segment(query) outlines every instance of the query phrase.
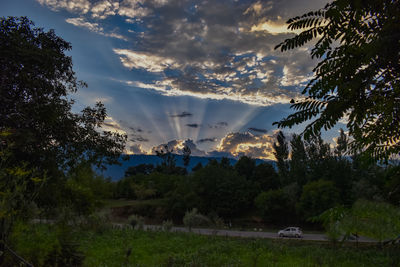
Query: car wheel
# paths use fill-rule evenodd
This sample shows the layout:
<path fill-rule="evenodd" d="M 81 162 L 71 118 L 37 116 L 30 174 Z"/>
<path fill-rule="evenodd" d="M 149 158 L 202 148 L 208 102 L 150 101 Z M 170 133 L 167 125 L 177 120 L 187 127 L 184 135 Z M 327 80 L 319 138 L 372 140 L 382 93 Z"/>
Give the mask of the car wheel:
<path fill-rule="evenodd" d="M 296 238 L 300 238 L 300 237 L 297 233 L 295 236 Z"/>
<path fill-rule="evenodd" d="M 283 237 L 285 236 L 281 233 L 280 235 L 279 233 L 279 237 Z"/>

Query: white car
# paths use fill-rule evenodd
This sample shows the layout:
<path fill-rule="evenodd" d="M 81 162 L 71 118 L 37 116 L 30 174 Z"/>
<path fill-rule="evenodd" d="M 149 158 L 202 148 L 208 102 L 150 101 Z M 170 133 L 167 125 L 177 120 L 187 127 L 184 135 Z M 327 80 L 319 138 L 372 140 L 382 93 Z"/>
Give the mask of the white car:
<path fill-rule="evenodd" d="M 281 237 L 293 237 L 300 238 L 304 235 L 299 227 L 287 227 L 286 229 L 278 231 L 278 236 Z"/>

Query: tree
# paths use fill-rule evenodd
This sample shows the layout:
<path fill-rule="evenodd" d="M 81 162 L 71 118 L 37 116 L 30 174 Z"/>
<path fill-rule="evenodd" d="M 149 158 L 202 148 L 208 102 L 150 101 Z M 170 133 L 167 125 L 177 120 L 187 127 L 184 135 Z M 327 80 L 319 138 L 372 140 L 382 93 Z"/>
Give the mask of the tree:
<path fill-rule="evenodd" d="M 71 49 L 71 45 L 56 35 L 53 30 L 46 32 L 42 29 L 34 27 L 34 23 L 25 17 L 0 18 L 0 130 L 12 133 L 10 139 L 1 141 L 14 143 L 11 151 L 14 162 L 23 161 L 53 177 L 61 175 L 60 170 L 65 170 L 75 166 L 84 161 L 95 163 L 100 167 L 105 163 L 116 163 L 124 148 L 126 136 L 115 133 L 99 131 L 107 114 L 104 105 L 98 102 L 94 108 L 86 107 L 81 114 L 72 113 L 71 109 L 74 102 L 68 95 L 87 85 L 76 79 L 75 73 L 72 68 L 72 59 L 64 53 Z"/>
<path fill-rule="evenodd" d="M 305 219 L 321 214 L 324 211 L 337 205 L 339 201 L 339 192 L 332 181 L 321 180 L 310 182 L 303 186 L 303 191 L 298 204 L 298 209 L 303 215 Z"/>
<path fill-rule="evenodd" d="M 340 121 L 341 117 L 347 119 L 347 126 L 349 133 L 354 139 L 351 143 L 351 151 L 361 151 L 378 159 L 385 159 L 400 152 L 400 44 L 399 40 L 400 34 L 399 28 L 400 22 L 400 2 L 396 0 L 336 0 L 319 10 L 305 14 L 288 20 L 288 28 L 294 30 L 303 30 L 300 34 L 277 45 L 282 51 L 289 50 L 300 47 L 313 40 L 318 40 L 311 52 L 311 57 L 322 59 L 314 69 L 315 77 L 308 84 L 302 93 L 306 96 L 304 100 L 292 101 L 292 108 L 297 111 L 278 122 L 273 123 L 281 127 L 288 127 L 305 122 L 310 122 L 306 127 L 303 133 L 306 138 L 319 134 L 322 129 L 330 129 Z"/>
<path fill-rule="evenodd" d="M 71 45 L 56 35 L 53 30 L 46 32 L 42 29 L 34 27 L 34 23 L 25 17 L 0 18 L 0 167 L 0 183 L 1 207 L 9 207 L 4 212 L 14 214 L 7 217 L 10 226 L 16 220 L 22 218 L 28 204 L 32 202 L 39 203 L 41 199 L 53 199 L 51 195 L 56 195 L 60 184 L 65 182 L 67 171 L 73 169 L 83 162 L 103 167 L 105 163 L 116 163 L 124 148 L 126 136 L 100 130 L 106 116 L 106 109 L 100 101 L 94 108 L 86 107 L 79 115 L 71 111 L 74 102 L 68 95 L 86 84 L 77 80 L 72 67 L 72 59 L 64 53 L 71 49 Z M 0 243 L 6 242 L 6 235 L 2 235 Z"/>
<path fill-rule="evenodd" d="M 205 213 L 214 212 L 220 216 L 225 217 L 231 217 L 240 213 L 249 208 L 250 202 L 251 202 L 250 197 L 252 192 L 251 184 L 242 176 L 238 175 L 236 171 L 231 168 L 226 168 L 221 165 L 208 164 L 208 165 L 194 173 L 192 177 L 190 177 L 193 184 L 193 190 L 200 199 L 199 203 L 196 204 L 200 211 Z"/>
<path fill-rule="evenodd" d="M 290 167 L 289 174 L 291 182 L 296 182 L 301 186 L 307 183 L 309 179 L 309 163 L 308 156 L 306 152 L 306 148 L 303 140 L 300 135 L 293 134 L 290 142 L 291 150 L 291 159 L 289 163 Z"/>
<path fill-rule="evenodd" d="M 192 172 L 196 172 L 198 170 L 202 169 L 203 167 L 202 163 L 200 162 L 197 164 L 195 164 L 197 165 L 192 168 Z"/>
<path fill-rule="evenodd" d="M 250 180 L 253 175 L 256 164 L 255 160 L 250 157 L 246 156 L 241 156 L 234 166 L 234 168 L 238 173 L 238 174 L 243 176 L 248 180 Z"/>
<path fill-rule="evenodd" d="M 190 148 L 187 146 L 186 145 L 183 149 L 183 161 L 185 168 L 187 168 L 190 162 L 190 158 L 191 152 Z"/>
<path fill-rule="evenodd" d="M 309 170 L 310 180 L 316 180 L 322 178 L 327 175 L 332 171 L 330 168 L 330 164 L 332 157 L 329 144 L 324 142 L 320 135 L 312 136 L 312 137 L 305 141 L 306 152 L 308 157 L 308 166 Z"/>
<path fill-rule="evenodd" d="M 25 220 L 29 218 L 32 213 L 32 204 L 38 194 L 40 188 L 41 188 L 46 177 L 41 177 L 37 169 L 27 167 L 27 164 L 23 162 L 17 163 L 11 161 L 10 152 L 10 148 L 13 144 L 6 146 L 0 142 L 0 253 L 0 265 L 2 265 L 4 260 L 3 256 L 9 236 L 16 220 Z M 4 138 L 11 135 L 0 131 L 0 135 Z"/>
<path fill-rule="evenodd" d="M 255 204 L 258 209 L 262 212 L 264 217 L 269 220 L 276 222 L 288 221 L 288 219 L 291 213 L 292 209 L 290 209 L 287 197 L 285 193 L 281 188 L 277 190 L 271 190 L 264 192 L 260 193 L 255 199 Z"/>
<path fill-rule="evenodd" d="M 337 139 L 337 145 L 334 151 L 335 155 L 340 158 L 344 155 L 346 154 L 348 146 L 349 141 L 348 137 L 345 133 L 343 129 L 341 127 L 339 136 Z"/>
<path fill-rule="evenodd" d="M 136 166 L 130 166 L 125 172 L 124 176 L 126 177 L 133 176 L 139 174 L 143 174 L 147 175 L 153 172 L 154 170 L 154 165 L 152 164 L 140 164 Z"/>
<path fill-rule="evenodd" d="M 280 176 L 283 183 L 287 182 L 288 175 L 289 169 L 288 161 L 289 153 L 288 145 L 286 139 L 286 138 L 282 131 L 279 131 L 278 135 L 277 136 L 277 143 L 273 144 L 274 151 L 273 153 L 277 161 L 278 172 Z"/>
<path fill-rule="evenodd" d="M 275 169 L 271 164 L 267 163 L 261 163 L 255 167 L 251 181 L 258 185 L 258 186 L 260 190 L 264 190 L 277 189 L 278 188 L 280 184 L 279 177 L 275 170 Z"/>
<path fill-rule="evenodd" d="M 375 239 L 381 242 L 386 239 L 393 241 L 398 240 L 398 233 L 400 230 L 400 211 L 398 207 L 384 202 L 376 202 L 360 199 L 355 202 L 350 209 L 347 209 L 342 206 L 337 206 L 327 210 L 318 216 L 311 219 L 314 221 L 318 221 L 322 222 L 327 230 L 329 235 L 337 239 L 342 236 L 347 237 L 353 233 Z"/>
<path fill-rule="evenodd" d="M 173 149 L 169 149 L 168 145 L 164 145 L 164 151 L 162 148 L 160 151 L 156 151 L 156 155 L 162 159 L 162 161 L 161 165 L 158 165 L 155 170 L 158 172 L 162 173 L 171 174 L 181 174 L 183 175 L 187 173 L 186 169 L 181 167 L 176 166 L 176 159 L 174 154 L 173 153 Z"/>

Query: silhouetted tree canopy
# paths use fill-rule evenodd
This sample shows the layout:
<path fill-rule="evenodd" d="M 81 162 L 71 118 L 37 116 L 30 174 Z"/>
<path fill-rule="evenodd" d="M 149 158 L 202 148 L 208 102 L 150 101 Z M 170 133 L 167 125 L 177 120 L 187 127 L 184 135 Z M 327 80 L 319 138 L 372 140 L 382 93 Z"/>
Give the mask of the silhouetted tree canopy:
<path fill-rule="evenodd" d="M 186 145 L 183 149 L 183 161 L 185 168 L 187 168 L 190 162 L 190 158 L 191 152 L 190 148 L 187 146 Z"/>
<path fill-rule="evenodd" d="M 136 166 L 131 166 L 125 171 L 125 175 L 123 176 L 127 177 L 139 174 L 143 174 L 147 175 L 153 172 L 155 168 L 153 164 L 140 164 Z"/>
<path fill-rule="evenodd" d="M 34 27 L 34 23 L 25 17 L 0 18 L 0 131 L 5 131 L 11 134 L 6 141 L 2 140 L 1 145 L 14 144 L 10 149 L 13 156 L 13 160 L 26 162 L 47 172 L 75 166 L 83 161 L 99 164 L 116 162 L 125 145 L 126 136 L 100 130 L 106 116 L 106 110 L 103 104 L 98 102 L 95 107 L 87 107 L 79 114 L 73 113 L 71 109 L 74 102 L 67 94 L 76 92 L 78 88 L 87 86 L 82 82 L 78 81 L 72 68 L 72 59 L 64 53 L 71 49 L 71 45 L 56 35 L 53 30 L 46 32 L 40 28 Z"/>
<path fill-rule="evenodd" d="M 354 151 L 363 151 L 366 155 L 370 155 L 377 159 L 383 159 L 400 152 L 400 31 L 400 2 L 396 0 L 336 0 L 319 10 L 288 20 L 288 28 L 294 30 L 304 30 L 299 34 L 281 43 L 276 47 L 284 51 L 303 46 L 316 38 L 316 43 L 311 52 L 311 58 L 321 58 L 320 63 L 313 69 L 315 76 L 302 92 L 307 97 L 303 100 L 293 101 L 292 107 L 296 112 L 276 123 L 280 127 L 288 127 L 315 119 L 306 126 L 304 133 L 305 138 L 319 134 L 322 129 L 330 129 L 343 118 L 347 119 L 347 125 L 350 135 L 355 138 L 350 147 Z"/>

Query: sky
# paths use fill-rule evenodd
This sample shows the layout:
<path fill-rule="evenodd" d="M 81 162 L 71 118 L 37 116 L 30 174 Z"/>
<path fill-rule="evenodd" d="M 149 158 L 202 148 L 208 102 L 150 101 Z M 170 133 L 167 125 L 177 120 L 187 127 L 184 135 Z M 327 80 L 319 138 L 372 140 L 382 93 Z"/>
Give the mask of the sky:
<path fill-rule="evenodd" d="M 55 29 L 56 34 L 72 44 L 72 50 L 67 53 L 72 57 L 77 78 L 89 84 L 70 97 L 77 101 L 73 109 L 77 112 L 100 101 L 106 105 L 108 115 L 103 129 L 128 134 L 126 154 L 150 154 L 167 145 L 179 154 L 186 144 L 195 156 L 224 156 L 237 157 L 244 155 L 264 159 L 273 159 L 272 146 L 278 129 L 271 124 L 293 113 L 288 102 L 302 97 L 301 92 L 313 75 L 312 70 L 318 62 L 310 58 L 311 45 L 283 53 L 273 47 L 297 33 L 288 30 L 285 23 L 288 19 L 325 6 L 327 0 L 276 0 L 272 1 L 230 0 L 196 1 L 184 0 L 1 0 L 0 5 L 0 16 L 26 16 L 45 30 Z M 338 129 L 345 126 L 341 123 L 322 136 L 334 146 L 334 137 L 338 136 Z M 282 130 L 288 135 L 301 132 L 305 125 Z"/>

